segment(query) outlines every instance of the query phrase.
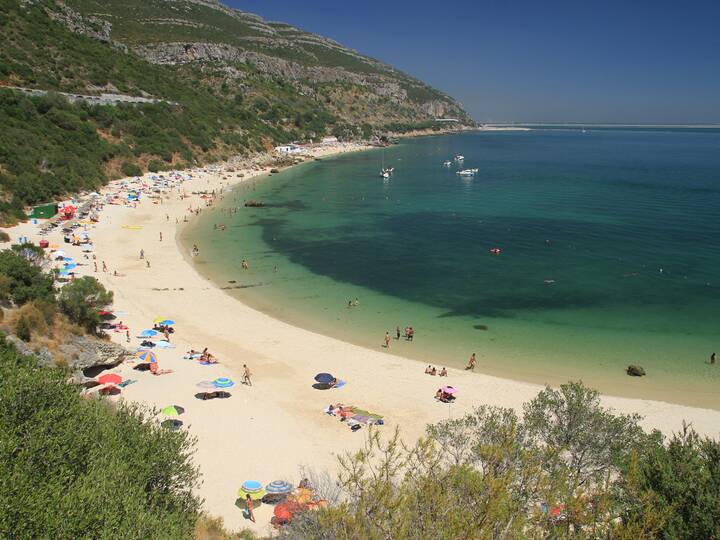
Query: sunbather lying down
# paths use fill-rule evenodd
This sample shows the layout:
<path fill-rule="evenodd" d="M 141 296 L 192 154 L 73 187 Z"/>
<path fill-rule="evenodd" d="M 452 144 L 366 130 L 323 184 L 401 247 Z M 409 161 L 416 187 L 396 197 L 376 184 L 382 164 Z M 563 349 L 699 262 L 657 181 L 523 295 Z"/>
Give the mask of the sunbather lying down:
<path fill-rule="evenodd" d="M 202 400 L 208 400 L 218 398 L 222 399 L 231 397 L 231 393 L 224 391 L 214 391 L 212 392 L 204 392 L 196 394 L 195 397 Z"/>

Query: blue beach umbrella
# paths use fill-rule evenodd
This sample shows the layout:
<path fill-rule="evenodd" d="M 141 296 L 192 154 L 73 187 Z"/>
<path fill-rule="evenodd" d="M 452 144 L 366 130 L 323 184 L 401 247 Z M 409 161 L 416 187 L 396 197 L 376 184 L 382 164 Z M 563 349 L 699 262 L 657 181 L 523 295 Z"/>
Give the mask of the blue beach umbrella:
<path fill-rule="evenodd" d="M 250 480 L 244 482 L 238 492 L 238 496 L 244 500 L 246 499 L 249 494 L 251 500 L 259 500 L 264 497 L 266 493 L 262 486 L 261 482 Z"/>
<path fill-rule="evenodd" d="M 64 262 L 68 263 L 73 261 L 73 258 L 68 257 L 64 257 L 63 260 Z"/>
<path fill-rule="evenodd" d="M 156 331 L 151 329 L 147 329 L 142 331 L 139 335 L 139 336 L 144 338 L 149 337 L 153 337 L 157 335 L 159 333 Z"/>
<path fill-rule="evenodd" d="M 295 487 L 291 484 L 283 480 L 276 480 L 266 485 L 266 490 L 268 494 L 286 494 L 292 492 Z"/>
<path fill-rule="evenodd" d="M 157 341 L 155 344 L 157 348 L 171 348 L 172 346 L 169 342 L 164 340 L 159 340 L 161 341 Z"/>
<path fill-rule="evenodd" d="M 314 380 L 319 383 L 324 384 L 328 384 L 332 383 L 335 378 L 332 374 L 326 373 L 320 373 L 315 376 Z"/>
<path fill-rule="evenodd" d="M 222 378 L 218 378 L 213 381 L 214 386 L 218 388 L 228 388 L 234 386 L 235 383 L 230 379 L 225 377 L 220 377 Z"/>
<path fill-rule="evenodd" d="M 77 264 L 75 263 L 69 263 L 65 265 L 65 269 L 67 270 L 71 270 L 77 267 Z"/>
<path fill-rule="evenodd" d="M 167 319 L 160 321 L 160 325 L 168 326 L 176 324 L 175 323 L 175 321 L 168 319 Z"/>

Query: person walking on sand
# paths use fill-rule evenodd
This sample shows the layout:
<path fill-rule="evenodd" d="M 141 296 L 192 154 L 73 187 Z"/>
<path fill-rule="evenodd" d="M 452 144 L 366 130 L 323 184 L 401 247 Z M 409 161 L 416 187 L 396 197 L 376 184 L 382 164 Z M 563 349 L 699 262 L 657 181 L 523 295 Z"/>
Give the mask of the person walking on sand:
<path fill-rule="evenodd" d="M 129 330 L 126 330 L 126 342 L 129 343 L 130 343 L 130 337 Z"/>
<path fill-rule="evenodd" d="M 710 357 L 710 364 L 713 365 L 716 363 L 716 354 L 717 353 L 713 352 Z"/>
<path fill-rule="evenodd" d="M 468 370 L 474 371 L 475 366 L 476 362 L 476 354 L 474 353 L 473 352 L 469 360 L 468 364 L 465 369 Z"/>
<path fill-rule="evenodd" d="M 159 241 L 161 242 L 163 241 L 163 237 L 162 232 L 159 232 Z"/>
<path fill-rule="evenodd" d="M 140 255 L 139 257 L 141 260 L 144 259 L 144 249 L 141 249 L 140 251 Z"/>
<path fill-rule="evenodd" d="M 96 262 L 92 263 L 94 264 L 94 272 L 96 272 L 97 274 L 98 269 L 97 264 Z"/>
<path fill-rule="evenodd" d="M 384 347 L 389 349 L 391 339 L 388 331 L 387 333 L 387 330 L 384 339 Z"/>
<path fill-rule="evenodd" d="M 247 493 L 246 498 L 246 505 L 248 517 L 254 524 L 256 522 L 255 517 L 253 512 L 251 495 Z"/>
<path fill-rule="evenodd" d="M 108 269 L 107 268 L 106 262 L 104 261 L 102 261 L 102 268 L 103 272 L 105 272 L 106 273 Z"/>
<path fill-rule="evenodd" d="M 248 386 L 252 386 L 251 378 L 252 374 L 250 370 L 247 365 L 243 364 L 244 371 L 243 374 L 242 383 L 248 385 Z"/>

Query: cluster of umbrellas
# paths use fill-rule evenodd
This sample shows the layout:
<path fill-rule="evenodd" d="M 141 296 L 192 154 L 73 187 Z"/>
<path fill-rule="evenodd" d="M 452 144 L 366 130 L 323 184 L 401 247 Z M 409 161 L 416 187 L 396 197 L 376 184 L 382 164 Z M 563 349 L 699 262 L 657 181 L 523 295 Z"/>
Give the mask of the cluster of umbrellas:
<path fill-rule="evenodd" d="M 238 491 L 238 505 L 247 503 L 248 497 L 254 506 L 263 503 L 276 504 L 273 512 L 274 516 L 273 522 L 278 526 L 290 522 L 295 514 L 300 511 L 310 509 L 316 509 L 327 504 L 324 500 L 315 501 L 315 495 L 312 489 L 305 487 L 296 488 L 290 483 L 284 480 L 275 480 L 264 486 L 258 481 L 248 480 L 243 483 Z"/>

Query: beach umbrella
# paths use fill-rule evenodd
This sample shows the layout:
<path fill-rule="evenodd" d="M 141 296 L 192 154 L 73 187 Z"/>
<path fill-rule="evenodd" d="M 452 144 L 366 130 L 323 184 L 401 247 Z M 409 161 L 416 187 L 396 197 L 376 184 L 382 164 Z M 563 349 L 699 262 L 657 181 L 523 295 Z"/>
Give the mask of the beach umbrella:
<path fill-rule="evenodd" d="M 235 383 L 230 379 L 225 377 L 220 377 L 222 378 L 218 378 L 213 381 L 214 386 L 218 388 L 228 388 L 234 386 Z"/>
<path fill-rule="evenodd" d="M 243 500 L 247 499 L 248 494 L 252 500 L 259 500 L 263 498 L 266 494 L 265 490 L 260 482 L 252 480 L 244 481 L 238 492 L 238 496 Z"/>
<path fill-rule="evenodd" d="M 153 337 L 157 335 L 159 333 L 156 331 L 151 329 L 147 329 L 142 331 L 139 335 L 141 337 Z"/>
<path fill-rule="evenodd" d="M 196 386 L 200 388 L 210 389 L 214 389 L 216 387 L 213 381 L 202 381 L 196 384 Z"/>
<path fill-rule="evenodd" d="M 288 482 L 283 480 L 275 480 L 266 485 L 266 490 L 268 494 L 286 494 L 292 492 L 294 488 L 294 486 Z"/>
<path fill-rule="evenodd" d="M 69 263 L 73 261 L 74 259 L 70 257 L 63 257 L 63 261 L 67 263 Z"/>
<path fill-rule="evenodd" d="M 175 405 L 171 405 L 166 407 L 161 410 L 162 413 L 168 416 L 177 416 L 182 414 L 186 411 L 183 407 Z"/>
<path fill-rule="evenodd" d="M 112 373 L 108 374 L 101 375 L 98 379 L 99 384 L 111 384 L 115 385 L 120 383 L 122 381 L 122 377 L 117 374 Z"/>
<path fill-rule="evenodd" d="M 156 320 L 156 324 L 158 324 L 166 326 L 170 326 L 175 324 L 175 321 L 169 319 L 165 319 L 158 322 Z"/>
<path fill-rule="evenodd" d="M 91 252 L 93 251 L 93 247 L 90 245 L 85 245 L 82 250 L 84 252 Z"/>
<path fill-rule="evenodd" d="M 315 381 L 322 384 L 330 384 L 336 378 L 331 375 L 332 374 L 326 373 L 318 373 L 314 378 Z"/>
<path fill-rule="evenodd" d="M 175 419 L 170 419 L 163 421 L 161 424 L 162 427 L 169 429 L 172 431 L 176 431 L 180 429 L 181 426 L 182 428 L 183 423 L 182 421 Z"/>
<path fill-rule="evenodd" d="M 454 387 L 452 386 L 445 386 L 441 388 L 442 392 L 446 393 L 451 395 L 456 393 L 457 391 L 458 390 Z"/>
<path fill-rule="evenodd" d="M 156 347 L 163 349 L 166 348 L 171 348 L 172 346 L 168 341 L 162 340 L 158 340 L 160 341 L 155 342 Z"/>
<path fill-rule="evenodd" d="M 58 250 L 54 252 L 53 256 L 55 259 L 64 258 L 66 255 L 65 251 L 61 250 Z"/>
<path fill-rule="evenodd" d="M 148 350 L 144 350 L 137 353 L 136 355 L 141 361 L 146 362 L 155 363 L 157 362 L 157 358 L 154 352 Z"/>
<path fill-rule="evenodd" d="M 67 270 L 71 270 L 77 267 L 77 264 L 75 263 L 66 263 L 65 265 L 65 269 Z"/>
<path fill-rule="evenodd" d="M 152 322 L 155 324 L 163 324 L 164 322 L 169 320 L 169 319 L 162 317 L 161 318 L 157 318 Z"/>

